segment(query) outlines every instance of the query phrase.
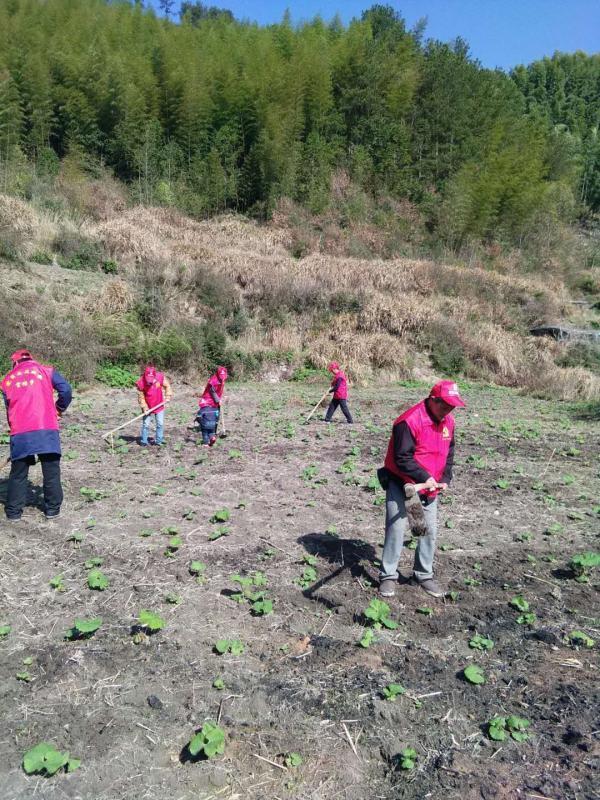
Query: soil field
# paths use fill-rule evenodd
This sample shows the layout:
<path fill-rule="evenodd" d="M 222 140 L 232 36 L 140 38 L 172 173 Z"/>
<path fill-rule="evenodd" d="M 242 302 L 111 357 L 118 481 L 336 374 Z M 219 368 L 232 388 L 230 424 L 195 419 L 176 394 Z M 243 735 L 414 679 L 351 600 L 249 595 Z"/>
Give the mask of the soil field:
<path fill-rule="evenodd" d="M 456 477 L 441 507 L 436 576 L 453 594 L 440 602 L 405 584 L 388 604 L 397 629 L 377 628 L 369 648 L 359 645 L 368 623 L 363 613 L 376 594 L 377 563 L 383 542 L 383 494 L 371 480 L 382 461 L 395 415 L 424 396 L 424 385 L 353 391 L 350 402 L 357 424 L 302 422 L 321 392 L 318 386 L 231 384 L 227 409 L 228 436 L 208 451 L 188 429 L 197 404 L 191 387 L 175 385 L 176 397 L 166 413 L 166 447 L 139 448 L 137 422 L 110 452 L 100 434 L 137 413 L 133 390 L 80 393 L 62 422 L 65 503 L 60 520 L 46 523 L 39 509 L 39 467 L 33 468 L 31 502 L 18 526 L 0 522 L 0 625 L 12 626 L 0 640 L 0 799 L 5 800 L 252 800 L 256 798 L 505 800 L 509 798 L 588 800 L 600 797 L 600 715 L 597 647 L 568 640 L 573 630 L 597 641 L 600 634 L 597 575 L 581 583 L 567 564 L 574 554 L 600 550 L 600 426 L 570 416 L 567 407 L 488 387 L 466 386 L 467 411 L 457 413 Z M 46 777 L 25 775 L 22 755 L 42 740 L 82 760 L 78 771 Z M 185 746 L 207 720 L 217 721 L 225 733 L 225 753 L 212 759 L 192 758 Z M 526 718 L 528 739 L 491 740 L 487 723 L 496 716 Z M 89 638 L 64 639 L 76 618 L 102 617 L 102 626 Z M 144 608 L 158 613 L 166 625 L 151 635 L 137 620 Z M 486 683 L 469 684 L 462 671 L 471 664 L 481 666 Z M 94 568 L 109 580 L 103 591 L 87 587 Z M 477 634 L 494 642 L 488 651 L 468 646 Z M 413 768 L 401 769 L 403 749 L 414 748 Z M 408 542 L 400 568 L 408 576 L 413 555 Z M 399 683 L 406 691 L 390 701 L 384 688 Z M 234 642 L 233 653 L 214 650 L 218 640 Z M 529 604 L 519 609 L 509 603 L 517 596 Z"/>

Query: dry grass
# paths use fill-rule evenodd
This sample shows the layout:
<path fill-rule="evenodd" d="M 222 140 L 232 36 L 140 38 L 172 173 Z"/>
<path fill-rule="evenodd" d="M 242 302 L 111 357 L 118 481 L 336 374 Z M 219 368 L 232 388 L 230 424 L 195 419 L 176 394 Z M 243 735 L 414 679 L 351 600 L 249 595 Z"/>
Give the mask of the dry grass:
<path fill-rule="evenodd" d="M 211 319 L 215 312 L 205 293 L 209 284 L 226 303 L 246 310 L 251 323 L 234 344 L 241 352 L 269 357 L 272 353 L 290 353 L 299 365 L 307 357 L 316 367 L 325 366 L 334 357 L 344 363 L 353 381 L 367 380 L 376 373 L 388 379 L 435 374 L 427 355 L 437 344 L 450 342 L 467 366 L 467 375 L 566 399 L 593 399 L 598 393 L 598 379 L 584 369 L 559 369 L 552 346 L 529 338 L 527 328 L 538 322 L 564 318 L 572 311 L 566 286 L 559 280 L 547 283 L 538 275 L 522 276 L 516 255 L 503 256 L 491 247 L 484 254 L 494 269 L 486 268 L 475 258 L 463 266 L 409 258 L 363 258 L 325 253 L 321 244 L 301 260 L 289 254 L 296 232 L 285 223 L 300 210 L 282 204 L 270 226 L 262 226 L 232 214 L 208 221 L 194 221 L 171 209 L 138 206 L 126 209 L 120 187 L 106 178 L 92 183 L 63 172 L 61 189 L 81 218 L 63 218 L 50 212 L 35 212 L 28 203 L 0 195 L 0 229 L 16 239 L 21 250 L 30 253 L 34 247 L 49 247 L 59 231 L 67 231 L 102 243 L 106 256 L 118 262 L 120 278 L 107 280 L 100 292 L 86 298 L 82 314 L 125 315 L 148 289 L 160 295 L 160 324 Z M 343 200 L 351 189 L 347 177 L 340 173 L 334 177 L 333 191 Z M 397 215 L 418 227 L 415 209 L 407 203 L 397 208 Z M 371 233 L 354 224 L 353 235 L 366 242 Z M 340 227 L 325 236 L 331 244 L 340 233 Z M 323 219 L 323 233 L 333 222 Z M 344 248 L 333 245 L 328 249 L 341 252 Z"/>

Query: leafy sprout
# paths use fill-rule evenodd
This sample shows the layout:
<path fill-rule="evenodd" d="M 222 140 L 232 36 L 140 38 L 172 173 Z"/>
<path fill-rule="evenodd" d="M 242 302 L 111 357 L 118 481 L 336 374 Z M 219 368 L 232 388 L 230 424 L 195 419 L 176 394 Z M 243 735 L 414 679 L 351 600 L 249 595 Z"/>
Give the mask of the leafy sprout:
<path fill-rule="evenodd" d="M 46 776 L 52 776 L 59 770 L 64 767 L 67 772 L 72 772 L 80 766 L 80 760 L 75 758 L 71 758 L 68 752 L 64 753 L 59 752 L 53 745 L 46 742 L 41 742 L 23 755 L 23 765 L 24 771 L 28 774 L 38 774 Z"/>
<path fill-rule="evenodd" d="M 484 673 L 481 667 L 475 664 L 472 664 L 463 669 L 463 674 L 466 680 L 471 683 L 476 685 L 480 685 L 485 684 L 486 681 Z"/>
<path fill-rule="evenodd" d="M 383 626 L 392 630 L 398 628 L 398 623 L 390 619 L 390 606 L 377 598 L 373 598 L 370 602 L 369 606 L 363 612 L 364 616 L 372 623 L 374 628 L 378 629 Z"/>
<path fill-rule="evenodd" d="M 153 633 L 163 629 L 166 623 L 157 613 L 144 609 L 139 612 L 138 621 L 139 626 L 146 629 L 149 633 Z"/>
<path fill-rule="evenodd" d="M 200 731 L 193 736 L 188 745 L 189 754 L 195 757 L 202 754 L 209 759 L 217 755 L 224 753 L 225 747 L 225 734 L 223 729 L 213 722 L 207 721 L 203 725 Z"/>

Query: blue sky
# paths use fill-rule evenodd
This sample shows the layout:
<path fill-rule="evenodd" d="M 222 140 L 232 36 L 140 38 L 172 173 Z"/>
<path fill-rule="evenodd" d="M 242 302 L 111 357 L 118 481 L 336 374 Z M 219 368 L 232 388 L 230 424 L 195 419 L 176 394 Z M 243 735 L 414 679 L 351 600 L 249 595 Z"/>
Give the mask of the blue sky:
<path fill-rule="evenodd" d="M 559 50 L 566 52 L 581 50 L 591 54 L 600 51 L 600 0 L 404 0 L 397 2 L 388 3 L 403 16 L 410 28 L 422 17 L 428 17 L 425 37 L 449 41 L 460 35 L 469 43 L 472 55 L 481 61 L 484 66 L 508 69 L 520 63 L 527 63 Z M 318 14 L 328 20 L 338 12 L 345 23 L 374 3 L 355 0 L 256 0 L 204 0 L 205 5 L 215 5 L 230 9 L 238 19 L 247 19 L 263 24 L 280 21 L 286 8 L 290 10 L 294 22 L 309 19 Z M 159 0 L 146 0 L 146 4 L 158 8 Z M 176 0 L 175 9 L 181 4 Z"/>

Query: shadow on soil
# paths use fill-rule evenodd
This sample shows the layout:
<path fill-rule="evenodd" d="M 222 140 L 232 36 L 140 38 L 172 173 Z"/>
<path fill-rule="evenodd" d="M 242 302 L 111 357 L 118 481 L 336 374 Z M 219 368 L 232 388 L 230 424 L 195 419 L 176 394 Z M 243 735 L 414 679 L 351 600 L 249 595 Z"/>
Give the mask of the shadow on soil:
<path fill-rule="evenodd" d="M 376 555 L 373 546 L 359 539 L 344 539 L 335 537 L 330 534 L 316 532 L 301 536 L 297 540 L 306 550 L 311 555 L 317 555 L 326 560 L 332 565 L 337 565 L 337 569 L 325 576 L 303 591 L 303 595 L 332 609 L 336 604 L 326 598 L 318 596 L 317 592 L 325 586 L 336 579 L 347 569 L 353 577 L 364 578 L 370 582 L 374 579 L 366 567 L 372 567 Z"/>

